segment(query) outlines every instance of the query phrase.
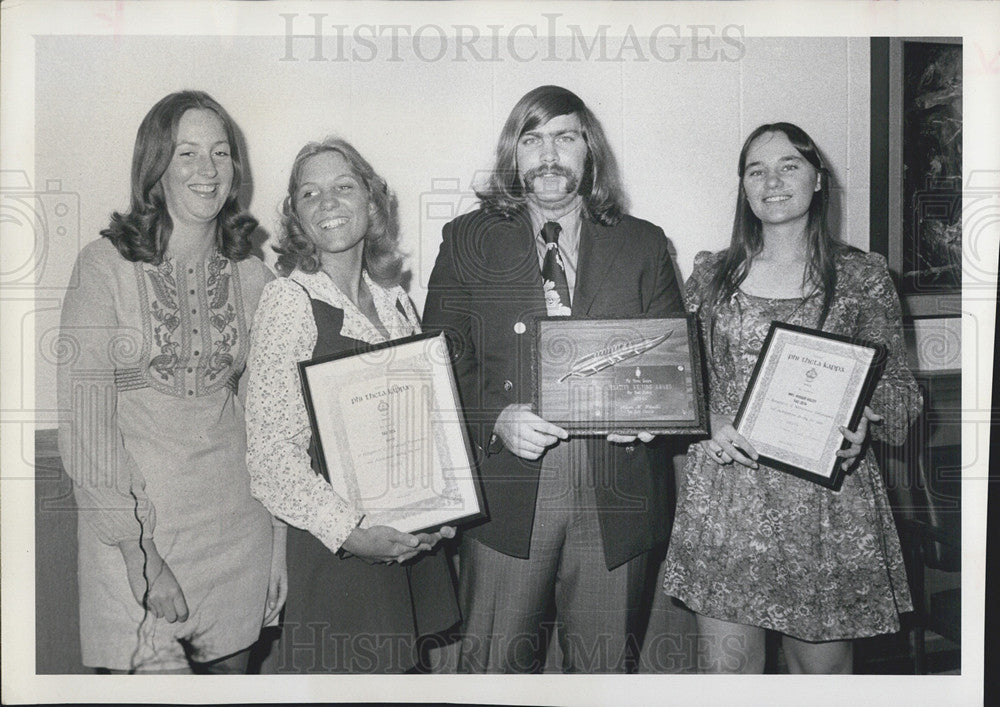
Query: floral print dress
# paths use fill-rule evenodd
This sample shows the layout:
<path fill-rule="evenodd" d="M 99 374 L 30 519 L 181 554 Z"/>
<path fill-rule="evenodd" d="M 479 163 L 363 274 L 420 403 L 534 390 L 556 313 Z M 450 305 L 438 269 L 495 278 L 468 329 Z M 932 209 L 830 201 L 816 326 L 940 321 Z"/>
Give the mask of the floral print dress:
<path fill-rule="evenodd" d="M 665 568 L 664 590 L 699 614 L 726 621 L 768 628 L 808 641 L 841 640 L 898 631 L 898 614 L 912 609 L 898 537 L 880 473 L 870 448 L 837 492 L 764 465 L 755 470 L 737 464 L 721 465 L 694 443 L 687 455 Z M 901 445 L 923 401 L 905 362 L 899 301 L 882 256 L 850 250 L 837 256 L 837 288 L 824 330 L 884 344 L 890 354 L 870 405 L 885 420 L 869 425 L 870 437 Z M 727 301 L 717 306 L 711 346 L 706 342 L 710 409 L 714 413 L 735 417 L 772 320 L 816 328 L 823 298 L 764 299 L 739 290 Z M 723 254 L 699 253 L 686 289 L 687 309 L 698 313 Z M 700 321 L 704 333 L 709 330 L 708 322 Z"/>

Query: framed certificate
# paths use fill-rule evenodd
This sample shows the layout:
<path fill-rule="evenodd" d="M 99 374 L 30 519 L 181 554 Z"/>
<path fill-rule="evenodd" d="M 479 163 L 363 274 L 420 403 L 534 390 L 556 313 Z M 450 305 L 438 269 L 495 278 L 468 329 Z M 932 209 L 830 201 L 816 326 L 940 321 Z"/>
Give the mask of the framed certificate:
<path fill-rule="evenodd" d="M 660 434 L 707 434 L 707 413 L 700 353 L 694 314 L 669 318 L 629 319 L 590 319 L 566 317 L 549 317 L 537 319 L 535 327 L 533 366 L 534 408 L 539 416 L 572 432 L 585 434 L 634 433 L 645 430 Z"/>
<path fill-rule="evenodd" d="M 333 488 L 365 514 L 360 526 L 387 525 L 404 532 L 417 532 L 485 517 L 479 481 L 472 467 L 469 443 L 444 335 L 423 334 L 340 354 L 325 356 L 298 364 L 313 436 L 323 472 Z"/>
<path fill-rule="evenodd" d="M 760 455 L 759 461 L 832 489 L 839 489 L 843 476 L 837 451 L 849 445 L 839 427 L 855 428 L 870 397 L 884 361 L 885 348 L 881 345 L 773 321 L 734 423 L 738 432 L 745 437 Z"/>

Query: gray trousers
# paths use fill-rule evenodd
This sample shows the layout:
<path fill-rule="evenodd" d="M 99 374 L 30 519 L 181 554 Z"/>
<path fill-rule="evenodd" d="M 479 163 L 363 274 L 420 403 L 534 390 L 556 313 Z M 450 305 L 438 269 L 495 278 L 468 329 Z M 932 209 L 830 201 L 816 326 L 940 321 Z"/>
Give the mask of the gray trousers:
<path fill-rule="evenodd" d="M 460 546 L 460 604 L 464 618 L 459 673 L 541 672 L 553 629 L 558 638 L 564 672 L 610 673 L 634 671 L 638 654 L 637 630 L 647 559 L 644 554 L 610 571 L 606 567 L 585 440 L 575 439 L 549 450 L 543 462 L 528 559 L 511 557 L 468 538 Z"/>

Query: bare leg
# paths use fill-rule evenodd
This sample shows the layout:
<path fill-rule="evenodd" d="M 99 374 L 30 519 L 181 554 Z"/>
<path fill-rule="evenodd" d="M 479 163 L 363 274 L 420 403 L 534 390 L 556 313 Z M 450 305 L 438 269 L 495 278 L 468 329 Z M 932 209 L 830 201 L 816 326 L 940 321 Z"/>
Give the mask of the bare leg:
<path fill-rule="evenodd" d="M 202 669 L 207 673 L 212 674 L 245 674 L 247 667 L 249 656 L 249 648 L 223 658 L 206 663 L 200 664 Z"/>
<path fill-rule="evenodd" d="M 790 673 L 797 674 L 851 674 L 853 670 L 853 643 L 849 641 L 808 642 L 785 635 L 782 638 L 782 645 Z"/>
<path fill-rule="evenodd" d="M 765 632 L 763 628 L 728 622 L 697 614 L 699 652 L 698 663 L 699 673 L 728 673 L 759 674 L 763 673 L 765 662 Z"/>

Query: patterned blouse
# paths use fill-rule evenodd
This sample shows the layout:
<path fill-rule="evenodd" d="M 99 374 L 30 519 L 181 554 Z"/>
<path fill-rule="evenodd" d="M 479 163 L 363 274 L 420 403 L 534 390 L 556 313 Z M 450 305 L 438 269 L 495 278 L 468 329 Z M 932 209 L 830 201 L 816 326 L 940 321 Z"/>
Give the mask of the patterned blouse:
<path fill-rule="evenodd" d="M 312 357 L 318 336 L 309 298 L 319 300 L 345 312 L 341 336 L 374 344 L 385 342 L 386 338 L 324 272 L 308 274 L 295 269 L 288 278 L 276 279 L 264 289 L 254 323 L 248 367 L 247 418 L 248 445 L 247 460 L 253 494 L 276 516 L 294 526 L 310 532 L 335 553 L 360 521 L 362 514 L 338 494 L 324 478 L 314 472 L 309 455 L 311 431 L 296 364 Z M 372 295 L 379 319 L 393 340 L 420 332 L 417 315 L 405 291 L 399 286 L 387 289 L 377 285 L 364 270 L 362 276 Z"/>

